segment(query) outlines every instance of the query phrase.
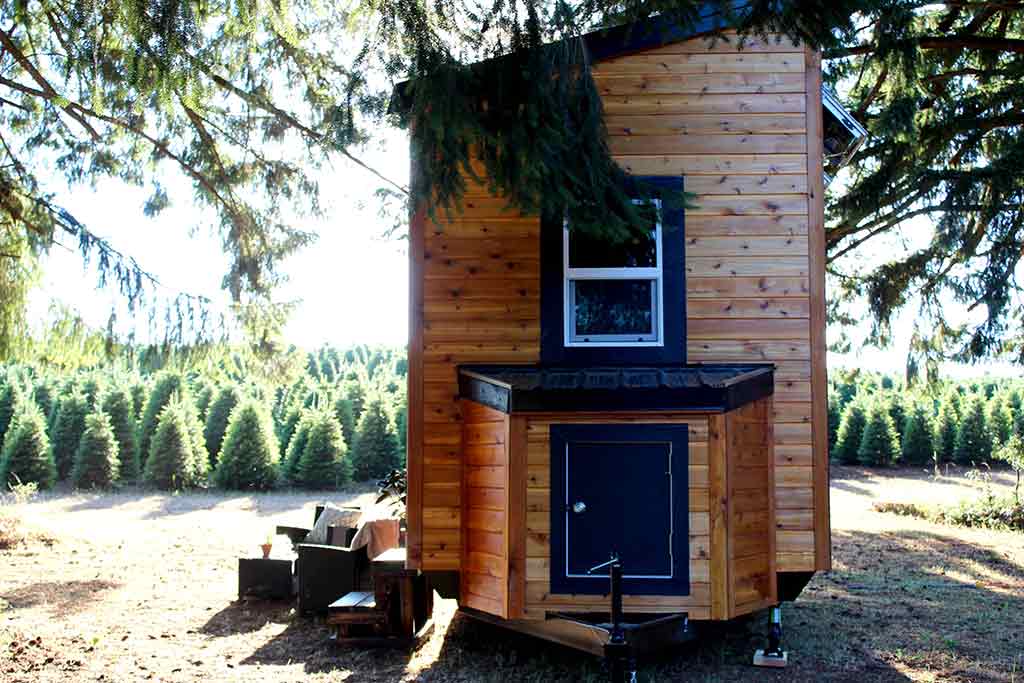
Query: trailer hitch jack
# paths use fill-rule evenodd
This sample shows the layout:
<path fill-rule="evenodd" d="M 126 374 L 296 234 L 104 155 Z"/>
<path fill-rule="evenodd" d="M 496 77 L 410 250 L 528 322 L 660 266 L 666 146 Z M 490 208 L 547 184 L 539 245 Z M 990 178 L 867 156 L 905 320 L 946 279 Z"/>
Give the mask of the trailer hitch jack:
<path fill-rule="evenodd" d="M 623 566 L 617 553 L 612 553 L 610 560 L 589 569 L 587 573 L 592 574 L 605 568 L 609 569 L 611 609 L 611 628 L 609 640 L 604 647 L 605 662 L 609 670 L 611 683 L 636 683 L 637 679 L 636 664 L 632 646 L 627 641 L 622 623 L 623 609 L 622 581 L 623 577 Z"/>

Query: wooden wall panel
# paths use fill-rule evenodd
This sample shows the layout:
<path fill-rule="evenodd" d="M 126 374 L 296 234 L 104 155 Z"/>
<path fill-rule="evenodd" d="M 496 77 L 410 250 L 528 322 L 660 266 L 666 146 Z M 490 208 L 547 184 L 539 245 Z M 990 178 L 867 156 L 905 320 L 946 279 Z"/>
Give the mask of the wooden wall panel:
<path fill-rule="evenodd" d="M 621 165 L 637 174 L 684 174 L 686 190 L 695 194 L 695 208 L 686 211 L 688 361 L 693 362 L 772 362 L 778 365 L 773 411 L 779 473 L 773 502 L 787 514 L 776 532 L 778 571 L 827 567 L 827 463 L 823 445 L 824 378 L 824 319 L 820 128 L 820 62 L 815 55 L 785 39 L 755 39 L 739 50 L 735 37 L 728 41 L 691 40 L 602 62 L 595 69 L 605 104 L 612 151 Z"/>
<path fill-rule="evenodd" d="M 509 618 L 509 601 L 508 586 L 510 559 L 509 546 L 511 534 L 510 478 L 509 415 L 472 402 L 463 400 L 459 403 L 463 419 L 463 462 L 454 476 L 461 477 L 461 509 L 446 508 L 424 509 L 424 524 L 435 530 L 450 524 L 461 525 L 463 541 L 460 562 L 460 604 L 504 618 Z"/>

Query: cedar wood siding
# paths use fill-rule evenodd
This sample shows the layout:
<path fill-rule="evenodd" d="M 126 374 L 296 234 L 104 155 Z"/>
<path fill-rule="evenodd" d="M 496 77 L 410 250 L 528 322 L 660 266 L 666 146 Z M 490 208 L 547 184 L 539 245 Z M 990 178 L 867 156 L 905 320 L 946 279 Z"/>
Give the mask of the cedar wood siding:
<path fill-rule="evenodd" d="M 686 175 L 685 189 L 698 195 L 686 218 L 687 353 L 689 362 L 773 362 L 777 366 L 772 420 L 775 456 L 776 571 L 829 569 L 828 480 L 825 446 L 824 267 L 820 141 L 808 155 L 807 131 L 820 138 L 820 63 L 816 54 L 788 42 L 750 40 L 742 51 L 733 44 L 695 39 L 597 63 L 593 71 L 603 97 L 612 153 L 622 166 L 637 175 Z M 460 362 L 532 363 L 539 362 L 539 220 L 506 210 L 506 203 L 471 185 L 460 217 L 434 224 L 419 212 L 410 229 L 410 281 L 409 565 L 426 569 L 458 569 L 462 554 L 462 426 L 455 369 Z"/>

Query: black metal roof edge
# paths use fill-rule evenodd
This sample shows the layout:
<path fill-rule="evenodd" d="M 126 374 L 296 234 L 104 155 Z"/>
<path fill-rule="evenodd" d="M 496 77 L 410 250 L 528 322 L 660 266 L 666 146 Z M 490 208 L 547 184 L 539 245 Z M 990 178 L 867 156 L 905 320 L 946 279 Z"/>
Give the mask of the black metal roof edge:
<path fill-rule="evenodd" d="M 727 4 L 732 12 L 741 13 L 750 7 L 750 0 L 722 0 L 718 2 L 706 2 L 700 11 L 700 16 L 694 24 L 684 28 L 672 22 L 671 18 L 660 15 L 641 21 L 595 30 L 581 37 L 593 62 L 655 48 L 671 43 L 689 39 L 730 27 L 722 9 Z M 411 81 L 407 80 L 398 83 L 393 87 L 387 113 L 395 114 L 403 112 L 409 105 L 405 89 Z"/>

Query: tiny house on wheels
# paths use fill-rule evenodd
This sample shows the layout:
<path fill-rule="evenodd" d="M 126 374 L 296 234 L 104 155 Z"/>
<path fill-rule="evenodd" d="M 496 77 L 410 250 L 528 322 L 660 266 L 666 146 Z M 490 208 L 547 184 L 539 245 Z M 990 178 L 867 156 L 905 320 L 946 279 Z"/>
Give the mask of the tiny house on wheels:
<path fill-rule="evenodd" d="M 833 173 L 864 134 L 833 97 L 823 103 L 820 54 L 783 37 L 711 40 L 703 33 L 661 29 L 655 35 L 632 27 L 586 35 L 615 161 L 629 174 L 669 193 L 686 188 L 694 208 L 657 207 L 647 242 L 633 253 L 606 248 L 571 232 L 564 223 L 517 213 L 471 180 L 460 214 L 431 219 L 421 210 L 411 220 L 408 466 L 408 568 L 421 570 L 468 615 L 622 660 L 684 637 L 694 622 L 728 620 L 795 599 L 814 573 L 831 567 L 827 452 L 823 195 L 827 167 Z"/>

